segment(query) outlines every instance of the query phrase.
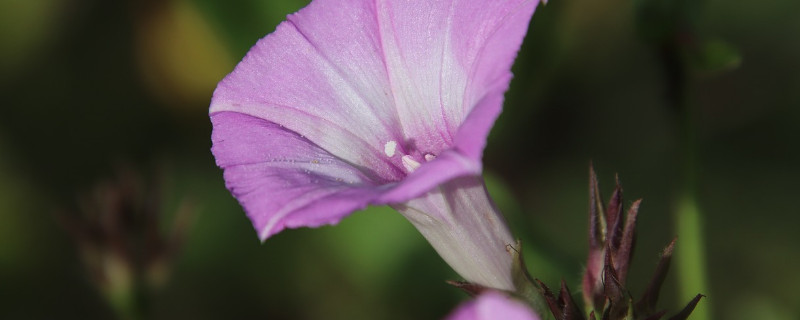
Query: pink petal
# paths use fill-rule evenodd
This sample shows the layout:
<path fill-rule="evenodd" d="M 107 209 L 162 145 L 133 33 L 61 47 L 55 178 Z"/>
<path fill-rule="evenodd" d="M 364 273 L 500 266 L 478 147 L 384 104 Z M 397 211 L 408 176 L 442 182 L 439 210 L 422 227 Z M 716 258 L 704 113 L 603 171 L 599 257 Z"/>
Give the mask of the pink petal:
<path fill-rule="evenodd" d="M 350 164 L 338 159 L 302 137 L 266 120 L 235 112 L 217 112 L 210 117 L 214 126 L 212 137 L 213 145 L 212 149 L 218 165 L 225 170 L 226 186 L 243 206 L 262 240 L 288 227 L 293 228 L 304 226 L 314 227 L 326 224 L 334 224 L 353 211 L 363 208 L 379 194 L 377 186 L 372 183 L 368 173 L 359 171 Z"/>
<path fill-rule="evenodd" d="M 312 226 L 335 223 L 351 212 L 367 205 L 406 202 L 455 177 L 480 174 L 482 154 L 486 137 L 501 109 L 503 96 L 511 77 L 509 70 L 527 28 L 528 22 L 538 1 L 528 0 L 413 0 L 397 1 L 375 0 L 314 0 L 309 6 L 292 15 L 272 33 L 259 41 L 230 75 L 221 81 L 212 99 L 210 111 L 214 125 L 213 150 L 219 166 L 225 169 L 226 184 L 245 209 L 263 239 L 287 227 Z M 409 155 L 423 164 L 410 175 L 402 159 Z M 383 150 L 390 143 L 396 143 L 397 152 L 390 155 Z"/>
<path fill-rule="evenodd" d="M 420 151 L 438 153 L 452 146 L 458 135 L 463 135 L 461 126 L 479 102 L 487 95 L 494 95 L 499 97 L 490 99 L 494 104 L 484 106 L 480 113 L 486 119 L 469 130 L 478 130 L 468 139 L 461 139 L 465 149 L 479 149 L 470 155 L 478 162 L 490 128 L 501 109 L 503 93 L 507 90 L 511 77 L 510 68 L 527 30 L 529 21 L 538 2 L 529 0 L 459 1 L 378 1 L 378 22 L 386 60 L 386 64 L 399 117 L 407 138 L 412 138 Z"/>
<path fill-rule="evenodd" d="M 234 111 L 253 115 L 282 125 L 306 137 L 324 149 L 351 163 L 370 167 L 387 180 L 401 180 L 402 168 L 399 159 L 388 159 L 379 151 L 386 142 L 397 141 L 405 154 L 440 153 L 457 143 L 475 162 L 479 162 L 486 136 L 501 109 L 503 94 L 511 77 L 510 68 L 537 2 L 529 0 L 465 1 L 439 1 L 419 0 L 402 2 L 355 0 L 315 0 L 307 7 L 290 17 L 271 34 L 259 41 L 232 73 L 221 82 L 212 99 L 211 112 Z M 475 122 L 468 130 L 460 129 L 467 119 Z M 477 107 L 486 110 L 476 110 L 480 117 L 468 117 Z M 483 100 L 492 102 L 479 104 Z"/>
<path fill-rule="evenodd" d="M 314 1 L 278 26 L 276 31 L 262 39 L 254 46 L 240 64 L 219 85 L 212 100 L 210 112 L 233 111 L 247 114 L 279 124 L 305 137 L 327 151 L 348 162 L 373 169 L 385 180 L 400 180 L 403 174 L 398 158 L 394 164 L 383 153 L 383 146 L 389 141 L 403 141 L 402 131 L 397 118 L 391 90 L 383 61 L 372 1 Z"/>
<path fill-rule="evenodd" d="M 539 1 L 468 1 L 468 9 L 472 14 L 472 18 L 492 27 L 481 27 L 465 22 L 462 29 L 453 34 L 467 38 L 459 41 L 463 47 L 462 61 L 470 66 L 469 82 L 465 95 L 466 105 L 471 106 L 460 126 L 455 141 L 456 146 L 468 156 L 479 159 L 482 154 L 488 134 L 502 108 L 503 94 L 508 88 L 512 75 L 510 70 L 528 28 L 530 20 Z"/>
<path fill-rule="evenodd" d="M 463 304 L 456 309 L 446 320 L 495 320 L 499 319 L 506 320 L 538 320 L 539 318 L 529 307 L 498 292 L 490 291 L 480 295 L 476 299 Z"/>

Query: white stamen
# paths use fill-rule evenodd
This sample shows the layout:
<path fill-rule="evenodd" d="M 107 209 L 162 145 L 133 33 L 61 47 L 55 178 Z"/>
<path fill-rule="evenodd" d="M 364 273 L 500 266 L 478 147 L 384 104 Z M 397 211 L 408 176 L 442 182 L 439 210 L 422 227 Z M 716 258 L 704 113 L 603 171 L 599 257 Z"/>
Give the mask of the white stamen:
<path fill-rule="evenodd" d="M 425 160 L 429 162 L 435 159 L 436 157 L 435 155 L 431 154 L 425 154 L 424 157 Z"/>
<path fill-rule="evenodd" d="M 402 162 L 406 170 L 410 173 L 414 171 L 422 165 L 420 163 L 413 159 L 413 157 L 409 155 L 406 155 L 401 158 Z"/>
<path fill-rule="evenodd" d="M 395 152 L 396 152 L 397 142 L 392 140 L 387 142 L 384 147 L 384 152 L 387 157 L 391 157 L 394 156 Z"/>

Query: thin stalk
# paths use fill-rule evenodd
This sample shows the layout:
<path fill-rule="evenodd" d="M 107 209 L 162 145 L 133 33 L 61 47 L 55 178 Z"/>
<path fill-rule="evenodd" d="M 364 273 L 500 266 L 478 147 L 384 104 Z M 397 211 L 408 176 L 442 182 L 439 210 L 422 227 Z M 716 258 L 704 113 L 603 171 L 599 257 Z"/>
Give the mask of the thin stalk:
<path fill-rule="evenodd" d="M 679 295 L 680 301 L 689 301 L 699 293 L 710 295 L 707 279 L 703 216 L 698 204 L 697 194 L 699 149 L 697 145 L 695 117 L 690 106 L 689 97 L 690 80 L 689 63 L 679 41 L 676 40 L 662 48 L 662 60 L 666 69 L 668 90 L 667 95 L 669 104 L 676 113 L 680 138 L 681 149 L 680 156 L 682 179 L 677 196 L 674 215 L 679 241 L 675 254 L 675 258 L 679 281 Z M 711 305 L 707 300 L 697 306 L 691 316 L 693 320 L 711 320 Z"/>
<path fill-rule="evenodd" d="M 681 302 L 690 300 L 699 293 L 709 296 L 709 289 L 707 281 L 705 243 L 703 236 L 704 227 L 702 214 L 697 204 L 696 197 L 691 194 L 684 194 L 678 201 L 675 215 L 680 244 L 676 251 L 676 258 L 680 288 L 679 294 Z M 691 316 L 692 320 L 704 320 L 711 319 L 711 307 L 709 300 L 705 300 L 694 309 Z"/>

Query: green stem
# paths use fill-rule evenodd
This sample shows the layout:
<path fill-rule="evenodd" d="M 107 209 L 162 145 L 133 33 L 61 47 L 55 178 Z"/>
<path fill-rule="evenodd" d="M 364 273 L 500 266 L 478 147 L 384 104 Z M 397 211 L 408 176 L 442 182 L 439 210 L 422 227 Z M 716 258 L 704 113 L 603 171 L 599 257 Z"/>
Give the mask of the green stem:
<path fill-rule="evenodd" d="M 705 242 L 703 236 L 703 219 L 694 194 L 685 193 L 678 201 L 676 215 L 679 243 L 675 252 L 680 286 L 679 294 L 681 303 L 685 303 L 695 297 L 699 293 L 709 295 L 706 272 L 706 263 Z M 694 320 L 704 320 L 711 319 L 711 309 L 709 300 L 705 300 L 697 306 L 690 317 Z"/>
<path fill-rule="evenodd" d="M 682 179 L 681 187 L 676 201 L 674 214 L 679 241 L 675 253 L 679 282 L 679 297 L 682 304 L 689 301 L 699 293 L 709 295 L 710 291 L 707 282 L 706 260 L 703 218 L 697 199 L 698 171 L 698 156 L 699 150 L 696 139 L 696 126 L 693 112 L 689 102 L 690 75 L 689 64 L 679 42 L 673 43 L 662 48 L 662 56 L 667 73 L 668 85 L 668 95 L 671 106 L 678 116 L 678 123 L 681 147 Z M 711 319 L 711 306 L 707 300 L 697 306 L 691 316 L 692 320 L 706 320 Z"/>

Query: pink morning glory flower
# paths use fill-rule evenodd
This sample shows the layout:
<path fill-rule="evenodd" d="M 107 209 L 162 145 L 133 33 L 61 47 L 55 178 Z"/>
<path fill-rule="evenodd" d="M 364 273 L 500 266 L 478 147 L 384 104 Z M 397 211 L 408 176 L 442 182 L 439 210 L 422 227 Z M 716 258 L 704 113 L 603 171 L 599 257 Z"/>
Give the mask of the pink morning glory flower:
<path fill-rule="evenodd" d="M 498 292 L 489 291 L 482 294 L 475 299 L 459 306 L 446 320 L 494 320 L 498 319 L 507 320 L 540 320 L 529 307 Z"/>
<path fill-rule="evenodd" d="M 487 135 L 502 108 L 503 96 L 511 78 L 510 69 L 538 0 L 314 0 L 310 5 L 287 18 L 275 31 L 257 42 L 231 74 L 219 83 L 211 102 L 213 154 L 224 173 L 227 188 L 238 199 L 263 241 L 286 228 L 313 227 L 336 223 L 349 214 L 370 205 L 388 204 L 398 210 L 425 236 L 441 256 L 466 280 L 483 286 L 506 290 L 515 289 L 510 274 L 512 259 L 506 247 L 514 242 L 501 216 L 490 201 L 481 178 L 481 159 Z"/>

